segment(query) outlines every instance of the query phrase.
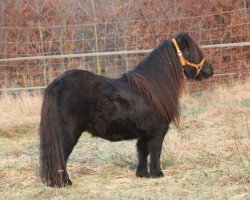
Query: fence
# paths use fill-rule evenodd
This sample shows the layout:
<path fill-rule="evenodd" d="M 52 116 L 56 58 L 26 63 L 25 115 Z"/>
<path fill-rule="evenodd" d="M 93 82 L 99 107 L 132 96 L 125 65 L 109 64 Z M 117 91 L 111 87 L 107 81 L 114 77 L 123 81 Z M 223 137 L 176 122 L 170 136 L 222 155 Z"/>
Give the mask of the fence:
<path fill-rule="evenodd" d="M 0 90 L 38 89 L 43 88 L 55 77 L 67 70 L 72 69 L 83 69 L 115 78 L 133 67 L 155 46 L 165 39 L 173 37 L 174 33 L 182 31 L 188 31 L 192 36 L 202 47 L 207 58 L 211 60 L 215 67 L 215 76 L 201 84 L 189 83 L 189 87 L 195 90 L 216 83 L 225 83 L 232 79 L 243 79 L 250 76 L 250 31 L 249 8 L 235 10 L 199 16 L 164 19 L 133 20 L 102 23 L 97 23 L 81 25 L 73 25 L 42 27 L 0 27 Z"/>

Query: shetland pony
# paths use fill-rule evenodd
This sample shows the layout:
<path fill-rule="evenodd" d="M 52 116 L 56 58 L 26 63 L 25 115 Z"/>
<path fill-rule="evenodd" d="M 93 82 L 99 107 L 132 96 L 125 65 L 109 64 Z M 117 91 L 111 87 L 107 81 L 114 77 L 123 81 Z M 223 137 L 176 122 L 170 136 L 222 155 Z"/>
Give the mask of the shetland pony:
<path fill-rule="evenodd" d="M 173 40 L 165 40 L 147 56 L 131 71 L 124 73 L 119 79 L 113 79 L 102 76 L 83 70 L 70 70 L 55 79 L 45 90 L 41 114 L 40 131 L 40 175 L 42 182 L 51 187 L 60 187 L 72 184 L 68 176 L 66 164 L 69 156 L 81 135 L 85 131 L 90 133 L 94 136 L 106 139 L 110 141 L 116 141 L 137 139 L 138 165 L 136 172 L 136 176 L 141 177 L 159 177 L 163 176 L 160 166 L 160 158 L 164 137 L 168 131 L 169 125 L 172 121 L 178 128 L 179 122 L 179 99 L 183 86 L 184 75 L 189 79 L 199 80 L 210 77 L 213 73 L 213 69 L 211 64 L 203 59 L 203 53 L 191 37 L 186 33 L 178 33 Z M 201 63 L 201 59 L 204 62 L 196 67 L 190 65 L 193 63 Z M 150 165 L 148 170 L 147 156 L 150 156 Z M 183 60 L 187 62 L 183 64 Z"/>

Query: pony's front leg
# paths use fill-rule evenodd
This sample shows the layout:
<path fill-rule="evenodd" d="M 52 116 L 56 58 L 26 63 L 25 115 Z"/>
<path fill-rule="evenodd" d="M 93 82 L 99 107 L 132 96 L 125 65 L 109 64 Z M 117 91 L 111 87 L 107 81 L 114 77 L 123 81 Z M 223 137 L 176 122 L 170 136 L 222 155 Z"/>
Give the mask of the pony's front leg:
<path fill-rule="evenodd" d="M 149 154 L 147 147 L 148 139 L 146 137 L 142 137 L 138 139 L 137 144 L 138 160 L 138 165 L 136 173 L 136 176 L 141 177 L 149 177 L 148 169 L 147 158 Z"/>
<path fill-rule="evenodd" d="M 160 163 L 160 157 L 162 148 L 162 144 L 164 139 L 164 137 L 166 133 L 162 134 L 157 133 L 159 134 L 148 142 L 148 146 L 150 157 L 150 174 L 149 172 L 150 177 L 156 178 L 157 177 L 163 177 L 164 175 L 162 171 L 161 172 Z"/>

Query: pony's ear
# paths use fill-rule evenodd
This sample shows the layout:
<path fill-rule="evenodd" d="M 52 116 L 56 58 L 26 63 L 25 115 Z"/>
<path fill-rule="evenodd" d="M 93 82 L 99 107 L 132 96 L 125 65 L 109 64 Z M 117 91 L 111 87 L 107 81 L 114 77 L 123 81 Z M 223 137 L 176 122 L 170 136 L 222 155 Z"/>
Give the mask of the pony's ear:
<path fill-rule="evenodd" d="M 178 44 L 179 44 L 181 49 L 188 48 L 189 48 L 189 39 L 188 41 L 189 33 L 187 32 L 182 32 L 177 34 L 173 37 L 176 39 Z"/>
<path fill-rule="evenodd" d="M 187 32 L 180 32 L 174 35 L 175 40 L 176 39 L 180 37 L 188 36 L 190 34 Z"/>

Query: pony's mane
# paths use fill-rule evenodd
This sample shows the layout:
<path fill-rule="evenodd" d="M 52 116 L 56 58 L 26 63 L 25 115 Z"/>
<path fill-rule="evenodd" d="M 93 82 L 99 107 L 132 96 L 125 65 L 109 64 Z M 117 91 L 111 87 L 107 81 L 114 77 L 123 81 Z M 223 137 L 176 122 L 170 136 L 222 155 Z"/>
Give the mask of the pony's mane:
<path fill-rule="evenodd" d="M 181 66 L 175 50 L 171 42 L 171 41 L 166 40 L 156 48 L 143 60 L 139 63 L 135 69 L 131 71 L 126 74 L 128 81 L 136 87 L 136 89 L 143 93 L 154 107 L 155 107 L 161 117 L 162 117 L 169 122 L 173 122 L 179 128 L 179 115 L 180 111 L 179 106 L 179 99 L 181 91 L 183 87 L 183 78 Z"/>

